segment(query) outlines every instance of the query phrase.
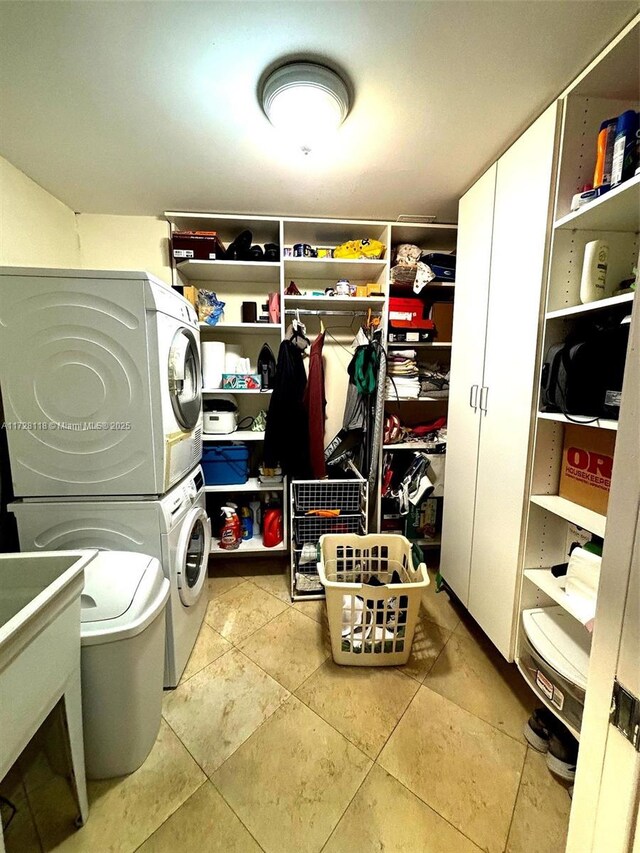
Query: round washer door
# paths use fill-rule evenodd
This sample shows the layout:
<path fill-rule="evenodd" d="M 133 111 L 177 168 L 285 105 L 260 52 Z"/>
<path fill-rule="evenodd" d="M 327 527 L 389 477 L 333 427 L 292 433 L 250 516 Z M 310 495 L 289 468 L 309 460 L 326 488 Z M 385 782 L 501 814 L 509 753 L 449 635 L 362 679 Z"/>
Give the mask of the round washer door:
<path fill-rule="evenodd" d="M 207 567 L 211 540 L 209 519 L 203 507 L 194 507 L 188 514 L 183 522 L 183 528 L 180 534 L 176 555 L 176 570 L 178 590 L 182 603 L 186 606 L 191 606 L 197 602 L 203 588 L 207 574 Z"/>
<path fill-rule="evenodd" d="M 173 338 L 169 352 L 168 369 L 169 387 L 171 402 L 174 414 L 181 428 L 186 431 L 190 431 L 194 429 L 199 419 L 202 405 L 202 383 L 200 359 L 196 337 L 190 329 L 183 327 L 177 331 Z"/>

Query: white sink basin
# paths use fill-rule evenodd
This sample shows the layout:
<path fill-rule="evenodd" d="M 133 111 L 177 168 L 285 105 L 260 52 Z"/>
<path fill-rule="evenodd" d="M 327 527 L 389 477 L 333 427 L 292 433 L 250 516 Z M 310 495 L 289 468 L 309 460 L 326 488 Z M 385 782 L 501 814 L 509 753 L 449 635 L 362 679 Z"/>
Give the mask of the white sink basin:
<path fill-rule="evenodd" d="M 57 702 L 63 699 L 69 733 L 71 759 L 80 812 L 79 822 L 84 822 L 87 814 L 80 690 L 80 598 L 84 582 L 84 568 L 96 555 L 98 551 L 89 551 L 0 554 L 0 733 L 0 780 L 4 776 Z M 3 843 L 0 830 L 0 851 Z"/>

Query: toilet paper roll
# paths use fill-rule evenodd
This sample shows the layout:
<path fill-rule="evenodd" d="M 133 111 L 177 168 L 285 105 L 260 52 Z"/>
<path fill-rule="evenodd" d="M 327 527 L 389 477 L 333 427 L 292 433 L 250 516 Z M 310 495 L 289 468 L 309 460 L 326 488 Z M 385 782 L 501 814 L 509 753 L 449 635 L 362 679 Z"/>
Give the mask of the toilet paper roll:
<path fill-rule="evenodd" d="M 222 375 L 225 370 L 225 362 L 226 348 L 224 342 L 216 341 L 205 341 L 201 343 L 202 363 L 203 385 L 204 389 L 212 389 L 221 387 L 222 383 Z"/>
<path fill-rule="evenodd" d="M 238 364 L 242 356 L 242 347 L 238 345 L 227 345 L 224 360 L 224 373 L 236 373 L 243 372 L 238 368 Z"/>

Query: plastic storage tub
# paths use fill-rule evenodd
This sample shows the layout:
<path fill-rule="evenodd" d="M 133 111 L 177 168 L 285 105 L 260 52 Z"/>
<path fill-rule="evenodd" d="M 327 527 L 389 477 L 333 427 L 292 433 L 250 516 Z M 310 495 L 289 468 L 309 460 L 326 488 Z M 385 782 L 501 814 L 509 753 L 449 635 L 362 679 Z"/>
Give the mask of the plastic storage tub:
<path fill-rule="evenodd" d="M 103 551 L 85 568 L 85 584 L 81 599 L 81 670 L 84 737 L 87 776 L 92 779 L 110 778 L 131 773 L 143 763 L 154 745 L 160 727 L 164 678 L 165 636 L 165 608 L 171 588 L 157 559 L 139 553 Z"/>
<path fill-rule="evenodd" d="M 216 445 L 208 446 L 203 449 L 202 465 L 204 472 L 206 485 L 240 485 L 247 482 L 249 470 L 249 452 L 247 446 L 243 444 L 231 444 L 227 445 Z"/>
<path fill-rule="evenodd" d="M 403 536 L 394 534 L 352 535 L 328 535 L 320 537 L 320 561 L 317 568 L 325 592 L 333 658 L 338 665 L 381 666 L 405 664 L 409 658 L 423 591 L 430 583 L 424 562 L 414 569 L 410 542 Z"/>
<path fill-rule="evenodd" d="M 525 610 L 522 615 L 524 634 L 521 641 L 520 666 L 535 692 L 541 695 L 555 708 L 562 719 L 576 730 L 580 730 L 584 707 L 590 648 L 590 636 L 585 629 L 574 617 L 558 606 Z"/>

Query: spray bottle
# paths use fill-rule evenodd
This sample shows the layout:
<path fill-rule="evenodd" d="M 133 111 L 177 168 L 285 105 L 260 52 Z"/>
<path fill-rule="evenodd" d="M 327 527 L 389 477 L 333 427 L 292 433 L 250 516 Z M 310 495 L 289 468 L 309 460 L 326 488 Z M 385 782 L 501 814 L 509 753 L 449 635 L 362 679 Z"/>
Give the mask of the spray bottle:
<path fill-rule="evenodd" d="M 219 544 L 222 549 L 229 550 L 234 550 L 238 548 L 242 539 L 241 524 L 235 509 L 224 505 L 221 509 L 221 513 L 224 517 L 224 523 L 221 530 Z"/>

